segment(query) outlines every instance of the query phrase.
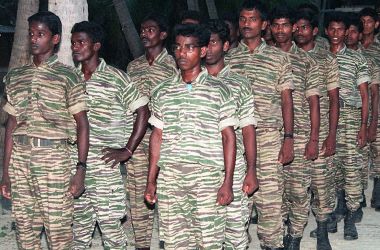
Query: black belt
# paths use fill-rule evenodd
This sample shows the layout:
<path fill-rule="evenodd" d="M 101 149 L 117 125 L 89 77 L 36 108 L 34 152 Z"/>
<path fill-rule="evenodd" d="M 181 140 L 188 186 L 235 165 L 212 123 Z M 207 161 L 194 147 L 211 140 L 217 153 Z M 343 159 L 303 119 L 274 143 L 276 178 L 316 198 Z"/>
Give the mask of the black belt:
<path fill-rule="evenodd" d="M 61 145 L 66 145 L 67 143 L 67 139 L 47 139 L 41 138 L 31 137 L 24 135 L 15 135 L 14 138 L 13 137 L 15 143 L 23 145 L 30 145 L 36 147 L 43 147 Z"/>

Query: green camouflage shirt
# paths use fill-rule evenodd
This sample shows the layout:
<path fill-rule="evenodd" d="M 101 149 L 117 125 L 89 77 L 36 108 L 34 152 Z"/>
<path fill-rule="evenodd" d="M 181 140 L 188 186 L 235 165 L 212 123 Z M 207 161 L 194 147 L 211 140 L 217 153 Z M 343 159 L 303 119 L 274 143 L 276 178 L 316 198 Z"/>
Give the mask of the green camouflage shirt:
<path fill-rule="evenodd" d="M 161 84 L 154 89 L 151 96 L 152 108 L 152 114 L 149 122 L 157 128 L 162 130 L 162 142 L 160 154 L 159 166 L 163 167 L 167 164 L 193 163 L 210 166 L 215 166 L 215 168 L 224 169 L 224 163 L 222 139 L 221 131 L 227 127 L 237 125 L 237 120 L 235 115 L 236 107 L 230 88 L 225 85 L 218 79 L 208 74 L 207 70 L 203 70 L 191 84 L 186 84 L 179 73 Z"/>
<path fill-rule="evenodd" d="M 371 79 L 370 86 L 373 84 L 379 84 L 380 82 L 380 64 L 377 64 L 375 59 L 372 55 L 372 54 L 366 52 L 368 51 L 364 50 L 364 47 L 360 45 L 358 50 L 357 51 L 363 55 L 367 60 L 369 71 L 370 77 Z M 379 52 L 380 54 L 380 49 Z"/>
<path fill-rule="evenodd" d="M 268 127 L 281 129 L 283 125 L 281 106 L 281 91 L 288 89 L 294 89 L 292 71 L 290 60 L 287 55 L 277 48 L 270 46 L 263 42 L 251 53 L 247 45 L 242 42 L 240 42 L 237 48 L 232 49 L 228 54 L 225 61 L 230 65 L 232 71 L 234 71 L 245 76 L 249 79 L 255 99 L 255 116 L 259 127 Z"/>
<path fill-rule="evenodd" d="M 317 45 L 322 48 L 326 50 L 328 50 L 330 46 L 329 44 L 329 40 L 327 38 L 317 35 L 314 40 Z"/>
<path fill-rule="evenodd" d="M 126 73 L 109 65 L 102 59 L 89 80 L 85 81 L 86 89 L 88 96 L 88 104 L 89 108 L 88 117 L 90 125 L 90 150 L 94 148 L 114 147 L 119 148 L 125 146 L 133 130 L 133 114 L 138 108 L 147 104 L 149 100 L 147 96 L 142 96 L 129 77 Z M 82 77 L 85 77 L 80 70 L 79 71 Z"/>
<path fill-rule="evenodd" d="M 359 52 L 349 49 L 345 45 L 336 55 L 339 67 L 340 83 L 340 98 L 347 104 L 359 108 L 362 106 L 361 96 L 358 87 L 361 84 L 370 82 L 370 79 L 367 61 Z"/>
<path fill-rule="evenodd" d="M 17 123 L 12 135 L 27 135 L 31 137 L 50 139 L 68 139 L 75 129 L 75 121 L 72 115 L 87 110 L 86 101 L 85 89 L 78 75 L 72 67 L 65 65 L 58 61 L 57 55 L 54 55 L 37 67 L 34 63 L 30 63 L 24 66 L 13 69 L 5 76 L 4 80 L 7 97 L 7 102 L 3 108 L 8 113 L 16 117 Z"/>

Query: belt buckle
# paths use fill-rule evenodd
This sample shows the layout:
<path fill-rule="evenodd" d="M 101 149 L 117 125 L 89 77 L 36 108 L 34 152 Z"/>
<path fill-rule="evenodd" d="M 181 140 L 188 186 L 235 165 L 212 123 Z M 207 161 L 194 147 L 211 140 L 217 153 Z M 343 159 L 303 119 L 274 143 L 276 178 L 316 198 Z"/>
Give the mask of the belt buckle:
<path fill-rule="evenodd" d="M 40 142 L 39 138 L 32 138 L 34 137 L 28 139 L 30 139 L 30 144 L 34 147 L 40 147 Z"/>

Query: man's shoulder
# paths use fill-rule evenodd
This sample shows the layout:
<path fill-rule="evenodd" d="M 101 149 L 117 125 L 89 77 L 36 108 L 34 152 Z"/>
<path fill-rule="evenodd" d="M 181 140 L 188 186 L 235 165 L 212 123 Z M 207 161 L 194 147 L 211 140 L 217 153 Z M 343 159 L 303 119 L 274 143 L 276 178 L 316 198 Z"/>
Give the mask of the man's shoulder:
<path fill-rule="evenodd" d="M 145 55 L 143 55 L 139 57 L 130 62 L 127 67 L 127 71 L 134 70 L 138 69 L 142 67 L 142 65 L 146 63 L 146 60 Z"/>

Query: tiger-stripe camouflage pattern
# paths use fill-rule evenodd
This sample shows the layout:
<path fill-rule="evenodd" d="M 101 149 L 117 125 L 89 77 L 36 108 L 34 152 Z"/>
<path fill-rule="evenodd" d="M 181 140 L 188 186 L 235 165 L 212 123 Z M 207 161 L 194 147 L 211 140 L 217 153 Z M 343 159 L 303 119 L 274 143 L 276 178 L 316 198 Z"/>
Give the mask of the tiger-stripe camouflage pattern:
<path fill-rule="evenodd" d="M 133 112 L 140 107 L 146 105 L 149 101 L 148 97 L 141 95 L 129 77 L 122 71 L 110 66 L 101 58 L 99 65 L 89 80 L 85 81 L 89 108 L 88 117 L 90 125 L 90 145 L 87 163 L 88 167 L 85 180 L 86 190 L 82 196 L 74 201 L 74 249 L 84 249 L 90 246 L 95 223 L 97 222 L 101 230 L 105 249 L 126 249 L 126 235 L 120 221 L 126 214 L 126 194 L 121 174 L 119 168 L 111 168 L 112 162 L 106 164 L 101 158 L 102 154 L 101 150 L 107 147 L 114 148 L 123 148 L 126 144 L 133 129 Z"/>
<path fill-rule="evenodd" d="M 224 159 L 221 131 L 228 127 L 237 125 L 237 120 L 235 116 L 236 106 L 230 89 L 216 78 L 209 75 L 204 69 L 191 84 L 191 89 L 183 82 L 180 73 L 159 85 L 153 92 L 151 98 L 152 115 L 149 121 L 155 128 L 162 130 L 162 141 L 158 165 L 160 169 L 157 187 L 159 213 L 161 224 L 160 240 L 165 241 L 165 249 L 192 249 L 197 246 L 203 249 L 220 249 L 224 239 L 224 214 L 225 208 L 215 204 L 216 196 L 223 179 Z"/>
<path fill-rule="evenodd" d="M 270 46 L 263 42 L 251 53 L 246 45 L 241 42 L 237 48 L 230 50 L 226 58 L 232 70 L 245 76 L 249 79 L 255 99 L 255 115 L 258 124 L 257 133 L 257 175 L 260 188 L 253 197 L 258 213 L 258 234 L 261 245 L 268 247 L 283 247 L 283 234 L 284 228 L 281 214 L 283 190 L 284 192 L 282 167 L 278 162 L 278 155 L 281 145 L 280 131 L 283 125 L 281 106 L 281 91 L 288 89 L 294 89 L 292 77 L 292 69 L 288 56 L 278 49 Z"/>
<path fill-rule="evenodd" d="M 17 137 L 28 138 L 29 142 L 36 137 L 46 139 L 56 139 L 67 140 L 74 129 L 74 119 L 71 115 L 87 110 L 85 99 L 85 89 L 74 69 L 59 62 L 55 54 L 37 67 L 32 63 L 19 68 L 12 69 L 6 76 L 4 80 L 8 103 L 3 107 L 6 112 L 16 117 L 17 125 L 12 134 L 15 142 L 13 147 L 9 169 L 12 189 L 12 211 L 16 224 L 16 232 L 19 249 L 41 249 L 40 238 L 41 231 L 44 225 L 50 249 L 71 249 L 72 243 L 72 232 L 71 228 L 73 212 L 73 200 L 68 191 L 72 167 L 67 146 L 63 144 L 49 147 L 37 147 L 37 145 L 19 145 Z"/>
<path fill-rule="evenodd" d="M 366 59 L 359 53 L 344 46 L 336 55 L 338 60 L 340 79 L 340 97 L 344 103 L 340 108 L 340 114 L 337 137 L 337 148 L 334 160 L 336 165 L 337 177 L 343 176 L 344 187 L 348 209 L 353 212 L 359 208 L 362 200 L 361 170 L 362 166 L 362 158 L 359 153 L 357 145 L 357 134 L 361 124 L 361 115 L 360 110 L 362 102 L 358 88 L 360 84 L 367 84 L 370 80 L 368 65 Z M 342 181 L 336 178 L 337 188 Z"/>
<path fill-rule="evenodd" d="M 248 237 L 247 233 L 249 217 L 248 197 L 242 190 L 243 183 L 245 176 L 247 167 L 244 158 L 244 153 L 245 151 L 243 141 L 242 128 L 250 125 L 255 126 L 257 125 L 254 115 L 254 98 L 250 84 L 247 78 L 241 75 L 231 71 L 230 66 L 225 66 L 217 75 L 218 78 L 231 89 L 234 98 L 237 105 L 237 116 L 239 128 L 235 131 L 237 140 L 237 152 L 233 184 L 234 200 L 227 206 L 226 217 L 225 240 L 224 249 L 240 249 L 245 250 L 248 246 Z"/>
<path fill-rule="evenodd" d="M 320 83 L 319 72 L 319 68 L 317 62 L 309 55 L 296 46 L 294 42 L 292 46 L 287 54 L 291 61 L 293 77 L 293 82 L 295 87 L 293 93 L 294 121 L 294 160 L 289 164 L 284 167 L 284 194 L 283 211 L 285 215 L 284 219 L 288 219 L 290 223 L 288 229 L 289 234 L 293 237 L 302 237 L 304 228 L 307 225 L 310 206 L 310 193 L 309 189 L 311 182 L 311 161 L 304 159 L 305 147 L 310 139 L 310 132 L 311 128 L 310 117 L 310 111 L 308 101 L 309 97 L 320 95 L 319 87 Z"/>
<path fill-rule="evenodd" d="M 150 247 L 151 238 L 153 226 L 154 211 L 154 207 L 147 204 L 144 200 L 144 194 L 148 172 L 148 168 L 149 164 L 148 160 L 149 154 L 149 138 L 152 130 L 148 128 L 144 137 L 127 164 L 127 174 L 126 189 L 129 195 L 131 210 L 131 217 L 127 219 L 132 221 L 135 237 L 136 247 L 144 248 L 145 247 Z M 150 97 L 152 89 L 166 79 L 173 75 L 176 71 L 176 64 L 172 56 L 168 54 L 167 50 L 163 49 L 161 53 L 155 58 L 154 62 L 150 65 L 147 60 L 145 55 L 141 56 L 128 64 L 127 72 L 142 94 Z"/>
<path fill-rule="evenodd" d="M 318 158 L 312 162 L 311 173 L 311 191 L 313 194 L 313 198 L 311 206 L 316 218 L 316 220 L 321 222 L 327 220 L 329 214 L 334 210 L 336 197 L 335 186 L 335 181 L 333 177 L 335 173 L 332 156 L 326 157 L 320 154 Z M 339 88 L 339 69 L 336 57 L 329 51 L 324 49 L 316 44 L 313 49 L 307 52 L 316 60 L 319 66 L 320 90 L 320 124 L 319 145 L 319 149 L 321 149 L 324 141 L 329 134 L 329 108 L 330 104 L 329 99 L 329 91 Z"/>
<path fill-rule="evenodd" d="M 326 50 L 328 50 L 330 46 L 329 44 L 329 40 L 327 38 L 317 35 L 314 40 L 316 45 L 317 46 Z"/>

